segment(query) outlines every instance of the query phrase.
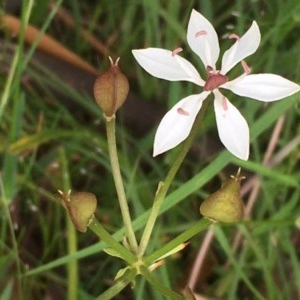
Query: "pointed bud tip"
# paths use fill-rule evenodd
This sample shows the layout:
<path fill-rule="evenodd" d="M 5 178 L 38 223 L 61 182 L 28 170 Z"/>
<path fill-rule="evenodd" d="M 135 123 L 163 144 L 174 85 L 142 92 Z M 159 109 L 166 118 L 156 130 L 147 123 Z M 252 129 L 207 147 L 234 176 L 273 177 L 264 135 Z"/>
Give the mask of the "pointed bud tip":
<path fill-rule="evenodd" d="M 229 177 L 235 181 L 240 182 L 246 178 L 246 177 L 241 175 L 240 172 L 241 174 L 241 169 L 240 167 L 235 175 L 232 175 Z"/>

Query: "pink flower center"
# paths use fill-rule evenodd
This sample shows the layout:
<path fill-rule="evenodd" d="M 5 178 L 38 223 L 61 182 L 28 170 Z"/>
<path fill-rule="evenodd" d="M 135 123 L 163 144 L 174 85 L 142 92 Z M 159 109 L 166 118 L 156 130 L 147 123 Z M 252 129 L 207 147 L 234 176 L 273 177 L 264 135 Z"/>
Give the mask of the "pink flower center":
<path fill-rule="evenodd" d="M 207 68 L 208 76 L 204 86 L 204 91 L 211 91 L 217 88 L 228 81 L 228 77 L 224 75 L 220 74 L 220 72 L 212 69 L 212 68 L 208 66 Z"/>

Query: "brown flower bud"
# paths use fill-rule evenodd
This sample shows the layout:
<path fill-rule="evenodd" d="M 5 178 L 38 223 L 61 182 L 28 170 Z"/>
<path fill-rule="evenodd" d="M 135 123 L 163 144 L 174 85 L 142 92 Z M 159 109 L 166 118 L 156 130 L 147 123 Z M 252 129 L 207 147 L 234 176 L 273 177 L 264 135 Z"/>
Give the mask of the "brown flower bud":
<path fill-rule="evenodd" d="M 94 216 L 96 210 L 97 204 L 97 200 L 94 194 L 87 192 L 79 192 L 71 193 L 70 191 L 66 194 L 59 191 L 63 198 L 63 202 L 74 225 L 78 231 L 82 232 L 86 232 L 88 226 Z"/>
<path fill-rule="evenodd" d="M 126 99 L 129 91 L 129 85 L 128 81 L 126 77 L 120 70 L 118 66 L 119 58 L 114 63 L 110 57 L 109 57 L 111 65 L 108 71 L 101 75 L 97 77 L 94 86 L 94 96 L 97 103 L 103 112 L 107 117 L 113 116 L 118 109 L 122 106 Z"/>
<path fill-rule="evenodd" d="M 203 216 L 213 220 L 222 222 L 227 223 L 237 222 L 243 218 L 244 208 L 242 200 L 240 196 L 240 186 L 241 180 L 245 178 L 240 175 L 240 168 L 236 175 L 225 181 L 221 188 L 207 198 L 203 201 L 200 207 L 200 212 Z"/>

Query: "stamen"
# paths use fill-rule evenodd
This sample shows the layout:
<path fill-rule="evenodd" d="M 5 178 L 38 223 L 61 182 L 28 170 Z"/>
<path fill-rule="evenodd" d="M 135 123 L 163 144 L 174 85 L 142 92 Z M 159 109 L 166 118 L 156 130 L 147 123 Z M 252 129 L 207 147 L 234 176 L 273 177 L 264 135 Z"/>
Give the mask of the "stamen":
<path fill-rule="evenodd" d="M 238 40 L 241 38 L 236 34 L 230 34 L 229 37 L 229 39 L 234 39 Z"/>
<path fill-rule="evenodd" d="M 177 113 L 181 115 L 188 116 L 190 115 L 188 111 L 186 111 L 182 108 L 178 108 L 177 111 Z"/>
<path fill-rule="evenodd" d="M 207 35 L 207 32 L 204 30 L 202 30 L 198 32 L 195 34 L 195 38 L 196 37 Z"/>
<path fill-rule="evenodd" d="M 251 69 L 244 60 L 242 61 L 241 62 L 241 63 L 245 73 L 248 74 L 250 74 L 251 70 Z"/>
<path fill-rule="evenodd" d="M 224 110 L 227 111 L 228 110 L 228 106 L 227 99 L 224 95 L 222 98 L 222 105 Z"/>
<path fill-rule="evenodd" d="M 184 50 L 180 47 L 177 48 L 172 51 L 172 56 L 174 56 L 183 51 Z"/>
<path fill-rule="evenodd" d="M 210 66 L 207 66 L 206 70 L 208 74 L 217 74 L 217 71 Z"/>

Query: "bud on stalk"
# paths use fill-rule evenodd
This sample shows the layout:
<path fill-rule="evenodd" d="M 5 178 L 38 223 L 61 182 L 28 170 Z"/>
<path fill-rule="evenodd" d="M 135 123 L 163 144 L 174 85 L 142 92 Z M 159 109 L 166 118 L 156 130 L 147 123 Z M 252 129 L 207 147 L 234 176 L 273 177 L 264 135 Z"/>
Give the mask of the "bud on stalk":
<path fill-rule="evenodd" d="M 240 176 L 240 168 L 236 175 L 225 181 L 221 188 L 207 198 L 203 201 L 200 207 L 200 212 L 203 216 L 213 220 L 222 222 L 226 223 L 230 223 L 240 221 L 243 217 L 244 212 L 244 208 L 242 200 L 240 196 L 240 191 L 241 181 L 245 178 L 242 176 Z"/>
<path fill-rule="evenodd" d="M 129 90 L 129 85 L 128 81 L 126 77 L 120 70 L 118 66 L 119 57 L 114 63 L 110 56 L 109 58 L 111 65 L 109 69 L 103 74 L 97 77 L 94 86 L 94 96 L 97 103 L 103 112 L 107 117 L 112 117 L 125 101 L 127 97 Z"/>
<path fill-rule="evenodd" d="M 87 192 L 78 192 L 72 193 L 70 191 L 66 194 L 60 191 L 59 192 L 63 199 L 63 203 L 76 229 L 81 232 L 86 232 L 88 226 L 92 220 L 97 207 L 97 200 L 94 194 Z"/>

